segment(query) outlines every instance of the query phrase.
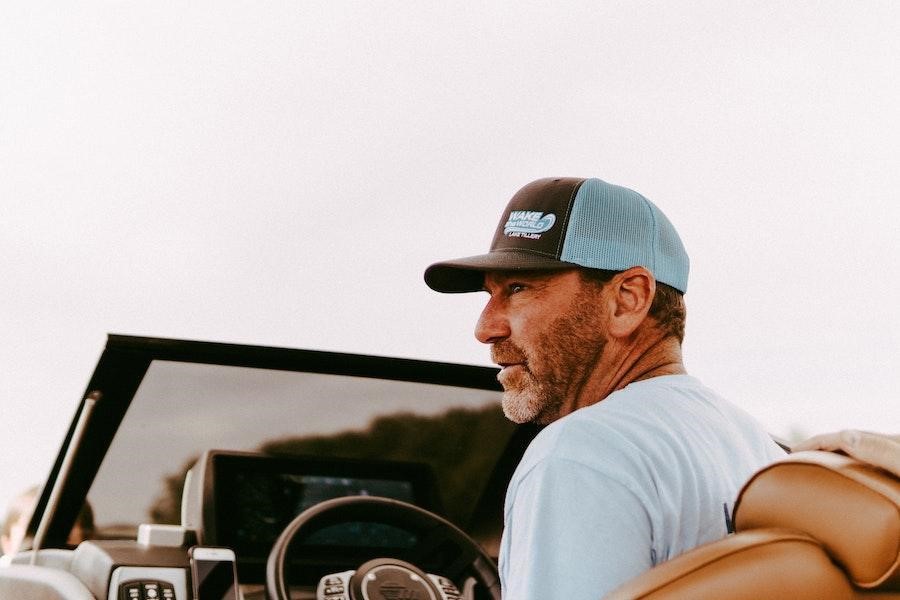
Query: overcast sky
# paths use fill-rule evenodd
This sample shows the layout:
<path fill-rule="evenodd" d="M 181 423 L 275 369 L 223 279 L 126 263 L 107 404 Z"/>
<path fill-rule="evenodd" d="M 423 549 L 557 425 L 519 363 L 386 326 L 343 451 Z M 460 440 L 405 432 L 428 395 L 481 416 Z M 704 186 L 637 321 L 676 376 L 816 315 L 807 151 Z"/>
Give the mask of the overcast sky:
<path fill-rule="evenodd" d="M 896 2 L 394 2 L 214 2 L 5 0 L 0 5 L 0 322 L 0 502 L 45 476 L 109 332 L 366 353 L 489 364 L 488 351 L 471 336 L 482 294 L 443 296 L 422 283 L 422 270 L 432 261 L 486 251 L 502 207 L 519 186 L 544 176 L 594 176 L 636 189 L 658 204 L 676 225 L 692 258 L 685 357 L 688 370 L 752 413 L 774 434 L 792 436 L 849 426 L 900 432 L 900 263 L 900 190 L 900 5 Z"/>

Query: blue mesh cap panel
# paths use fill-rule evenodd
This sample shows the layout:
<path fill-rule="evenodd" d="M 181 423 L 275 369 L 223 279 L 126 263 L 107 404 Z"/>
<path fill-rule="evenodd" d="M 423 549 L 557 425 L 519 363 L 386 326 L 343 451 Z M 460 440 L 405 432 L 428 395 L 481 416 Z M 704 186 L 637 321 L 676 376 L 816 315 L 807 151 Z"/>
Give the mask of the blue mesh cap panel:
<path fill-rule="evenodd" d="M 670 221 L 660 209 L 648 201 L 654 213 L 657 224 L 657 262 L 655 275 L 658 280 L 686 293 L 689 273 L 689 258 L 678 233 Z"/>
<path fill-rule="evenodd" d="M 579 188 L 571 214 L 560 259 L 590 268 L 620 271 L 635 266 L 643 266 L 649 269 L 659 281 L 686 292 L 689 266 L 688 258 L 678 235 L 673 226 L 658 208 L 638 193 L 626 188 L 609 184 L 598 179 L 588 179 Z"/>

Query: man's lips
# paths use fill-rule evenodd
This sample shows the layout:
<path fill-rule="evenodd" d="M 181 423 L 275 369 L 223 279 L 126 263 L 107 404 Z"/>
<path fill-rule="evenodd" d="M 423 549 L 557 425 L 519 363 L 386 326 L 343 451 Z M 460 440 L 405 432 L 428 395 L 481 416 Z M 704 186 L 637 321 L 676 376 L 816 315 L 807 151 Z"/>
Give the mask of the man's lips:
<path fill-rule="evenodd" d="M 518 369 L 527 369 L 527 364 L 524 362 L 498 362 L 497 365 L 501 368 L 500 375 L 510 373 Z"/>
<path fill-rule="evenodd" d="M 522 352 L 510 344 L 496 345 L 492 347 L 491 352 L 492 361 L 499 366 L 501 370 L 498 377 L 520 370 L 527 370 L 527 359 Z"/>

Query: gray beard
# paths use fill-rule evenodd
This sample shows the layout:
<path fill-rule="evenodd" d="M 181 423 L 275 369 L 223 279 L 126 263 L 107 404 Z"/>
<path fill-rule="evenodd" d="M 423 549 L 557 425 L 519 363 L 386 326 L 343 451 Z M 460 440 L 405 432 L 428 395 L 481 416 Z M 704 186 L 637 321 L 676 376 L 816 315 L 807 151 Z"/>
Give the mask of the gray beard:
<path fill-rule="evenodd" d="M 530 422 L 541 424 L 547 424 L 557 419 L 562 403 L 562 397 L 552 395 L 547 388 L 532 381 L 532 386 L 525 389 L 518 389 L 505 391 L 502 398 L 502 406 L 504 414 L 509 420 L 519 424 Z"/>
<path fill-rule="evenodd" d="M 547 424 L 563 416 L 564 403 L 570 400 L 574 406 L 575 397 L 584 386 L 587 378 L 592 372 L 606 345 L 606 338 L 596 313 L 592 312 L 587 298 L 579 298 L 568 312 L 556 318 L 538 339 L 531 353 L 507 340 L 497 343 L 492 350 L 495 362 L 503 362 L 502 357 L 525 358 L 527 365 L 522 377 L 505 385 L 502 405 L 505 416 L 515 423 L 535 422 L 539 424 Z M 533 365 L 542 371 L 537 375 L 529 368 Z"/>

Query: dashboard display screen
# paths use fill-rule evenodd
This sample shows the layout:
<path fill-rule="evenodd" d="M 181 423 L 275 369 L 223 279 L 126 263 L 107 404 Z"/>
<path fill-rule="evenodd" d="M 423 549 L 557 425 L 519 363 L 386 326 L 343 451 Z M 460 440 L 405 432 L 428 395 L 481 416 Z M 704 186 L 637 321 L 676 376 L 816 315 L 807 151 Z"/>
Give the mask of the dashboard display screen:
<path fill-rule="evenodd" d="M 376 496 L 390 498 L 418 505 L 429 510 L 437 510 L 433 475 L 427 466 L 413 463 L 394 463 L 260 457 L 227 455 L 214 457 L 216 521 L 216 544 L 233 548 L 239 558 L 266 557 L 274 542 L 286 526 L 301 512 L 325 500 L 349 496 Z M 296 545 L 337 549 L 382 548 L 412 548 L 417 540 L 413 533 L 386 524 L 367 522 L 346 522 L 320 529 L 296 541 Z"/>

